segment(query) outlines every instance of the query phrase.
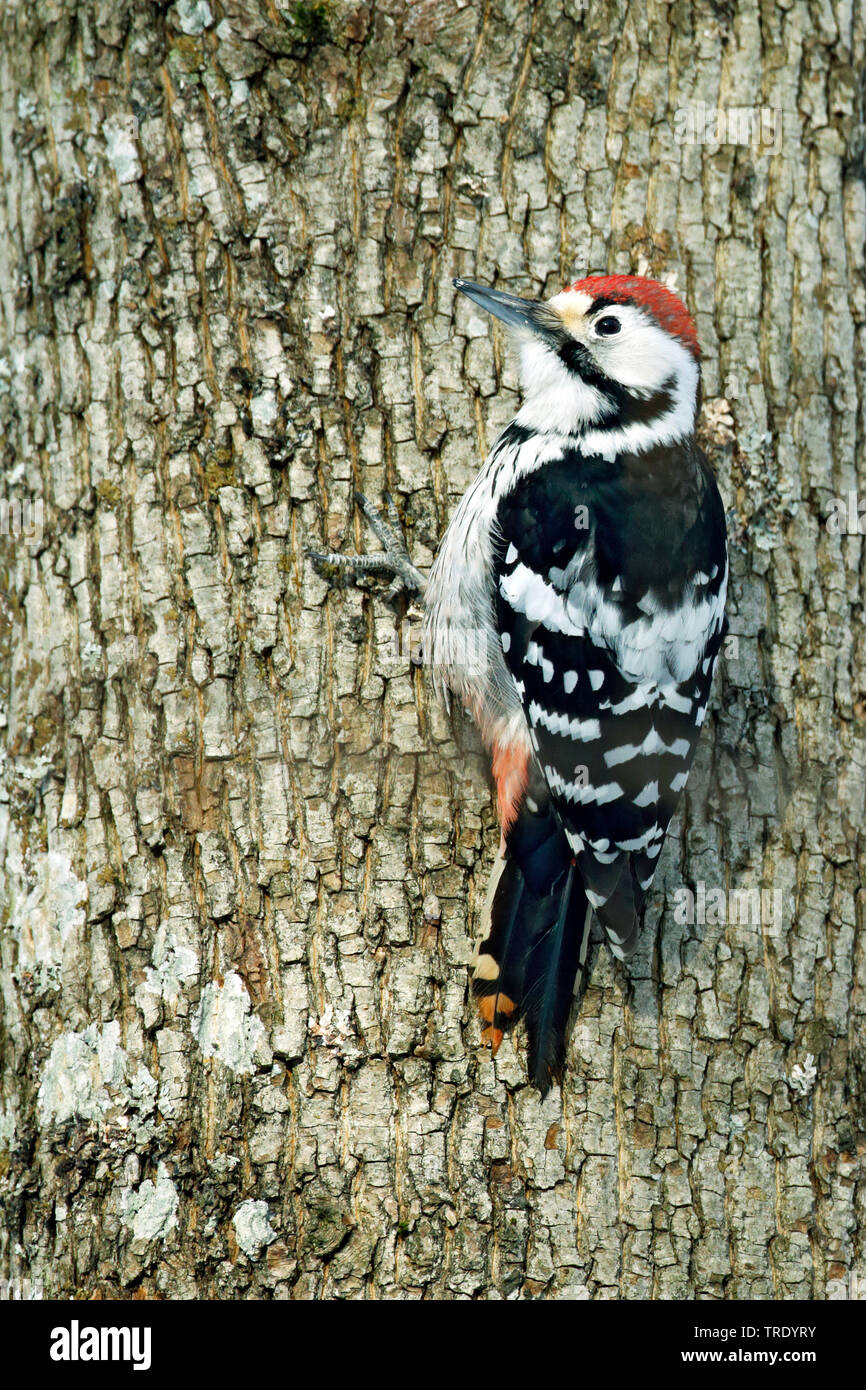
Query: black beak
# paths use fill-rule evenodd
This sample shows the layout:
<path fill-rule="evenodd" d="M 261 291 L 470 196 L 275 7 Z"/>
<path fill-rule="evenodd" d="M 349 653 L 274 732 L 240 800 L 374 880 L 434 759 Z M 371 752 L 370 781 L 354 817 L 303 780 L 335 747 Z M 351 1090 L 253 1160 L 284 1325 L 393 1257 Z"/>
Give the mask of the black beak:
<path fill-rule="evenodd" d="M 512 327 L 529 331 L 557 349 L 562 345 L 566 337 L 561 318 L 550 306 L 542 301 L 526 299 L 464 280 L 456 277 L 453 281 L 454 287 L 492 315 Z"/>

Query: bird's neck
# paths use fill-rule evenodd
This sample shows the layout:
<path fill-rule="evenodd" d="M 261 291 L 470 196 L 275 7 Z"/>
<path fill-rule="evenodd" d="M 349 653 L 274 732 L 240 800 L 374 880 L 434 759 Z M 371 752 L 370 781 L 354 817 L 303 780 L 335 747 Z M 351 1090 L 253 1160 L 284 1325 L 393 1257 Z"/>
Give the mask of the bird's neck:
<path fill-rule="evenodd" d="M 659 386 L 639 392 L 612 382 L 605 386 L 586 381 L 550 353 L 529 351 L 522 356 L 524 400 L 516 416 L 516 424 L 527 431 L 580 441 L 582 451 L 592 450 L 608 457 L 621 452 L 641 452 L 678 442 L 694 434 L 700 387 L 700 370 L 697 362 L 690 358 L 680 363 Z"/>

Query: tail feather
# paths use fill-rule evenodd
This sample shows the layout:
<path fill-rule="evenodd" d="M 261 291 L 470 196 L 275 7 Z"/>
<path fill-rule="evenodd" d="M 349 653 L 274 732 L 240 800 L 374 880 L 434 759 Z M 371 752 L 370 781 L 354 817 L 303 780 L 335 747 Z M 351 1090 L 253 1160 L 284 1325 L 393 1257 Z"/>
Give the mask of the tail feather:
<path fill-rule="evenodd" d="M 522 1015 L 527 1023 L 530 1077 L 543 1095 L 564 1065 L 568 1017 L 576 979 L 583 965 L 591 915 L 580 877 L 561 826 L 547 797 L 537 801 L 525 798 L 506 837 L 504 859 L 497 864 L 497 882 L 490 906 L 488 927 L 477 957 L 473 987 L 485 1025 L 482 1037 L 496 1052 L 505 1030 Z"/>
<path fill-rule="evenodd" d="M 554 886 L 551 897 L 554 901 L 558 895 L 559 905 L 555 921 L 547 928 L 533 947 L 527 959 L 522 1007 L 527 1029 L 528 1045 L 528 1068 L 531 1081 L 544 1094 L 563 1068 L 566 1048 L 566 1032 L 580 956 L 581 937 L 575 930 L 572 897 L 577 876 L 571 863 L 563 881 Z"/>
<path fill-rule="evenodd" d="M 478 999 L 481 1016 L 487 1026 L 482 1030 L 482 1042 L 490 1043 L 495 1056 L 504 1032 L 517 1020 L 525 965 L 525 942 L 521 931 L 525 884 L 523 875 L 515 861 L 505 858 L 497 875 L 497 882 L 490 909 L 490 934 L 480 947 L 476 958 L 473 991 Z"/>

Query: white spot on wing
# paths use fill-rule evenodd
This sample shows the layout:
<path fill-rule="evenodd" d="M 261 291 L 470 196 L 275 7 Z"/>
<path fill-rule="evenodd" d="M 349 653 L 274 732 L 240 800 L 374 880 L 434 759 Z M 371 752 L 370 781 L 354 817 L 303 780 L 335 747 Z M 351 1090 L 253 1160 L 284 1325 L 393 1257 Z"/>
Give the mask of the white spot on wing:
<path fill-rule="evenodd" d="M 667 746 L 653 727 L 640 744 L 629 744 L 607 750 L 604 754 L 604 761 L 610 768 L 642 755 L 649 755 L 666 752 L 681 759 L 689 754 L 689 742 L 685 739 L 677 739 Z"/>
<path fill-rule="evenodd" d="M 541 725 L 554 734 L 578 741 L 589 741 L 601 737 L 600 722 L 596 719 L 569 719 L 567 715 L 550 712 L 535 701 L 530 701 L 528 712 L 532 725 Z"/>
<path fill-rule="evenodd" d="M 613 782 L 597 787 L 585 783 L 566 780 L 558 771 L 549 765 L 544 765 L 544 774 L 551 792 L 555 795 L 575 804 L 593 804 L 602 805 L 623 795 L 623 789 L 619 783 Z"/>
<path fill-rule="evenodd" d="M 661 703 L 665 706 L 681 713 L 690 713 L 693 706 L 692 700 L 688 697 L 682 695 L 672 688 L 661 689 L 660 695 L 661 697 Z"/>
<path fill-rule="evenodd" d="M 620 715 L 644 708 L 650 707 L 656 703 L 659 694 L 652 686 L 639 686 L 632 693 L 616 703 L 602 702 L 599 708 L 608 708 L 613 715 Z"/>
<path fill-rule="evenodd" d="M 544 682 L 549 683 L 552 679 L 554 671 L 553 662 L 545 658 L 543 650 L 536 641 L 530 641 L 528 645 L 526 655 L 524 659 L 525 664 L 538 666 L 541 670 Z"/>
<path fill-rule="evenodd" d="M 562 596 L 538 574 L 521 562 L 511 573 L 500 578 L 500 592 L 507 602 L 530 621 L 543 623 L 549 630 L 571 636 L 583 636 L 585 631 L 584 625 L 573 620 L 569 614 Z"/>
<path fill-rule="evenodd" d="M 634 805 L 642 808 L 657 803 L 659 796 L 659 784 L 657 780 L 647 784 L 642 790 L 633 800 Z"/>
<path fill-rule="evenodd" d="M 649 853 L 649 847 L 651 843 L 661 832 L 659 827 L 654 825 L 647 830 L 642 836 L 631 839 L 619 841 L 619 848 L 624 851 L 634 852 L 645 850 Z"/>

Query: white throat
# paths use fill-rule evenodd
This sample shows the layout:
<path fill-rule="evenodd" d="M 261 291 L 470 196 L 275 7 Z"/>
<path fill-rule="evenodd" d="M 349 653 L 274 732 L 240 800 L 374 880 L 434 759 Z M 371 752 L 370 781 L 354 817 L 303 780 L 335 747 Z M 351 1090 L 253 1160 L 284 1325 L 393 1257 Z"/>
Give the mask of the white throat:
<path fill-rule="evenodd" d="M 520 372 L 525 398 L 516 418 L 518 424 L 530 430 L 563 435 L 581 434 L 588 426 L 601 422 L 604 412 L 604 399 L 596 388 L 582 381 L 566 368 L 556 355 L 536 337 L 521 335 L 519 342 L 520 356 Z"/>

